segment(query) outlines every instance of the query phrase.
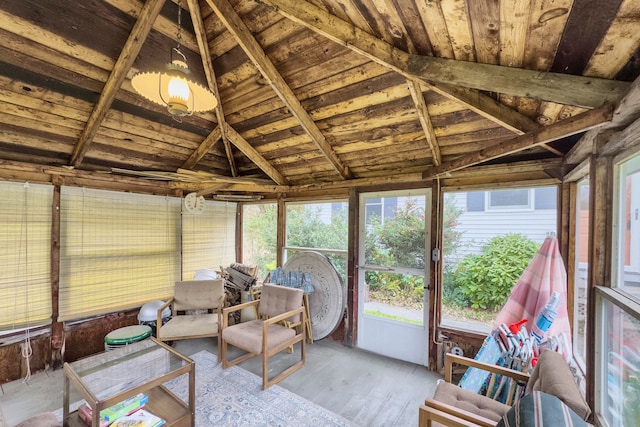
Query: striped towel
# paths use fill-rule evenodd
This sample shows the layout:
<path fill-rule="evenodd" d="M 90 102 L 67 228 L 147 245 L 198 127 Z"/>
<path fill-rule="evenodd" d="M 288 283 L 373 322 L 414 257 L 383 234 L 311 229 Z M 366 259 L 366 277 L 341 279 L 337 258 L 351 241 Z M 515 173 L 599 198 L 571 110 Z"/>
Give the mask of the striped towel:
<path fill-rule="evenodd" d="M 547 333 L 547 337 L 564 333 L 571 336 L 567 304 L 567 277 L 565 267 L 559 251 L 558 242 L 555 237 L 547 237 L 536 255 L 523 273 L 514 287 L 510 296 L 495 320 L 494 329 L 498 328 L 503 323 L 508 325 L 524 319 L 529 320 L 526 324 L 527 331 L 531 331 L 536 318 L 548 301 L 554 291 L 560 292 L 560 297 L 557 312 L 557 316 Z"/>

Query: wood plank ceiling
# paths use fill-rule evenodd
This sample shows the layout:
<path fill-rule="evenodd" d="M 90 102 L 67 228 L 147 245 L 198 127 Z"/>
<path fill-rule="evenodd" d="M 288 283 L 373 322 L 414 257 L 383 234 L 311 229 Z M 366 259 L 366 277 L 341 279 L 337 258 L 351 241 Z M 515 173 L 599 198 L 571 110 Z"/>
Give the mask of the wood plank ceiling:
<path fill-rule="evenodd" d="M 305 188 L 377 184 L 453 176 L 460 170 L 472 171 L 488 162 L 497 171 L 517 170 L 539 179 L 561 164 L 584 132 L 611 120 L 613 106 L 640 74 L 640 1 L 628 0 L 528 0 L 183 0 L 180 42 L 195 79 L 210 87 L 220 101 L 216 110 L 174 121 L 163 107 L 153 105 L 134 92 L 129 79 L 138 71 L 162 69 L 177 41 L 178 2 L 159 0 L 2 0 L 0 6 L 0 179 L 21 179 L 49 174 L 79 185 L 106 178 L 129 185 L 143 181 L 163 188 L 210 193 L 290 191 Z"/>

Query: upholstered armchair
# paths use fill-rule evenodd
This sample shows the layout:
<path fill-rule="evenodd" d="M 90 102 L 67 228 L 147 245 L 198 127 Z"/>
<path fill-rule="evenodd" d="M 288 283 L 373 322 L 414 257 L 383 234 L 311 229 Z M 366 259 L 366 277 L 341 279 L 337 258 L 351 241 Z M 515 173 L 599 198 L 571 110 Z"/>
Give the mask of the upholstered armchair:
<path fill-rule="evenodd" d="M 305 362 L 305 311 L 303 305 L 303 290 L 275 285 L 264 284 L 262 288 L 260 299 L 223 309 L 223 319 L 221 357 L 224 369 L 255 356 L 260 356 L 262 360 L 263 389 L 267 388 L 291 374 L 303 366 Z M 269 378 L 268 362 L 270 357 L 299 342 L 301 343 L 300 360 L 272 378 Z M 235 311 L 244 309 L 257 306 L 258 319 L 233 325 L 228 325 L 229 314 Z M 238 348 L 244 352 L 232 360 L 229 360 L 228 345 Z M 300 323 L 299 328 L 289 328 L 283 321 Z"/>
<path fill-rule="evenodd" d="M 161 341 L 171 341 L 194 338 L 217 337 L 218 351 L 220 357 L 220 333 L 222 321 L 222 309 L 225 301 L 224 280 L 219 278 L 214 280 L 197 280 L 176 282 L 174 290 L 174 296 L 158 309 L 157 330 L 157 338 Z M 162 311 L 171 306 L 172 318 L 163 325 L 162 320 Z"/>
<path fill-rule="evenodd" d="M 526 386 L 525 395 L 535 391 L 553 396 L 569 408 L 582 420 L 587 420 L 592 412 L 583 397 L 564 358 L 557 352 L 546 350 L 540 356 L 538 362 L 531 375 L 521 372 L 485 363 L 461 356 L 447 354 L 445 360 L 445 380 L 439 383 L 432 398 L 427 398 L 424 405 L 419 407 L 419 427 L 427 427 L 443 425 L 459 427 L 466 426 L 494 427 L 510 411 L 512 402 L 504 404 L 486 396 L 463 389 L 451 383 L 453 364 L 473 367 L 511 378 Z"/>

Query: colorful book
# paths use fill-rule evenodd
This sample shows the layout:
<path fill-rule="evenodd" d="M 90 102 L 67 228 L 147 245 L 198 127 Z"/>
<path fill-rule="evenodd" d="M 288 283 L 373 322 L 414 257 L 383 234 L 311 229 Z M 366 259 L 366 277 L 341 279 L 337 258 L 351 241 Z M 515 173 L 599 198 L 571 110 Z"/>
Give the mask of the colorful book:
<path fill-rule="evenodd" d="M 165 420 L 155 415 L 144 409 L 139 409 L 133 413 L 119 418 L 112 423 L 110 427 L 159 427 L 165 424 Z"/>
<path fill-rule="evenodd" d="M 148 400 L 148 396 L 142 393 L 131 397 L 115 405 L 100 411 L 100 418 L 110 422 L 112 422 L 143 407 Z"/>

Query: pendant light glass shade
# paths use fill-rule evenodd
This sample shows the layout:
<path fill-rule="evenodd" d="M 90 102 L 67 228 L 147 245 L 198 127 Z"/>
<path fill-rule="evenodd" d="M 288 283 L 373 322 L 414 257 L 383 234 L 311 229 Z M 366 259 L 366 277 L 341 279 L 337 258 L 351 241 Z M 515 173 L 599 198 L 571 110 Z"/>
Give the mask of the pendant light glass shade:
<path fill-rule="evenodd" d="M 211 91 L 198 83 L 188 78 L 190 71 L 182 53 L 178 49 L 174 48 L 177 53 L 182 56 L 183 60 L 173 58 L 171 63 L 166 64 L 166 70 L 155 72 L 140 72 L 135 74 L 131 81 L 133 89 L 148 100 L 166 107 L 172 116 L 177 117 L 189 116 L 195 112 L 205 112 L 214 109 L 217 104 L 217 99 Z"/>

